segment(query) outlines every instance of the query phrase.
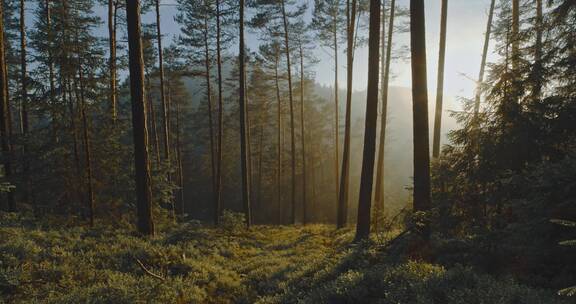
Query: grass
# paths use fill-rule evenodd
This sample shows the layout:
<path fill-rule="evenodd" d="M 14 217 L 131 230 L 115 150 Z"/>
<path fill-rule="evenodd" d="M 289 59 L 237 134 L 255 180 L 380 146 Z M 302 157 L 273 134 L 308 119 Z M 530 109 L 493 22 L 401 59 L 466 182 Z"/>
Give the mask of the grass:
<path fill-rule="evenodd" d="M 312 225 L 304 227 L 280 227 L 256 226 L 249 231 L 237 230 L 219 230 L 192 223 L 163 227 L 164 232 L 149 240 L 139 238 L 130 230 L 97 227 L 93 229 L 46 222 L 42 225 L 11 215 L 0 215 L 0 303 L 348 303 L 404 303 L 409 304 L 458 303 L 520 303 L 524 304 L 549 303 L 569 303 L 552 290 L 540 290 L 521 285 L 509 278 L 499 278 L 477 273 L 469 268 L 458 266 L 447 269 L 439 265 L 390 257 L 383 248 L 390 235 L 381 235 L 368 244 L 350 245 L 353 234 L 350 230 L 335 231 L 332 226 Z"/>

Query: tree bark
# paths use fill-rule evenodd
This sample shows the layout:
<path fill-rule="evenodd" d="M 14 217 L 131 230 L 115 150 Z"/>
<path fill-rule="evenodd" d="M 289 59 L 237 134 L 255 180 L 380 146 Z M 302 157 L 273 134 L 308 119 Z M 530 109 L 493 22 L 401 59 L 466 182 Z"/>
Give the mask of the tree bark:
<path fill-rule="evenodd" d="M 116 123 L 117 117 L 117 66 L 116 49 L 116 14 L 117 12 L 116 7 L 117 3 L 113 0 L 108 0 L 108 20 L 109 42 L 109 63 L 110 99 L 110 110 L 112 118 L 113 123 Z"/>
<path fill-rule="evenodd" d="M 341 171 L 339 192 L 338 205 L 337 228 L 341 228 L 345 227 L 347 223 L 348 205 L 349 167 L 351 128 L 351 113 L 353 73 L 354 52 L 355 44 L 355 32 L 357 1 L 355 0 L 350 4 L 350 0 L 348 0 L 347 3 L 347 93 L 346 104 L 345 125 L 344 146 Z"/>
<path fill-rule="evenodd" d="M 219 218 L 221 214 L 221 206 L 217 197 L 218 189 L 216 180 L 217 176 L 216 159 L 215 159 L 217 151 L 214 141 L 213 119 L 212 100 L 211 77 L 211 69 L 208 39 L 208 16 L 204 16 L 204 42 L 205 68 L 206 94 L 208 109 L 210 148 L 212 176 L 212 192 L 214 207 L 214 222 L 217 227 L 219 224 Z M 206 6 L 209 4 L 205 1 Z"/>
<path fill-rule="evenodd" d="M 279 76 L 279 51 L 276 47 L 275 60 L 275 76 L 274 74 L 277 103 L 277 122 L 278 126 L 277 131 L 277 192 L 278 219 L 278 224 L 282 224 L 282 179 L 281 181 L 282 173 L 282 106 L 280 93 Z"/>
<path fill-rule="evenodd" d="M 20 0 L 20 35 L 21 85 L 21 111 L 20 115 L 21 133 L 23 137 L 22 156 L 24 186 L 23 197 L 24 202 L 29 202 L 29 193 L 32 193 L 29 175 L 30 165 L 28 157 L 28 144 L 29 122 L 28 108 L 27 69 L 27 45 L 26 38 L 25 15 L 25 0 Z"/>
<path fill-rule="evenodd" d="M 370 7 L 369 44 L 369 56 L 367 101 L 365 129 L 363 158 L 357 221 L 356 237 L 356 241 L 368 239 L 370 232 L 371 214 L 371 204 L 373 184 L 376 140 L 378 102 L 379 59 L 380 35 L 380 0 L 370 0 Z"/>
<path fill-rule="evenodd" d="M 140 7 L 140 0 L 127 0 L 127 5 L 126 9 L 127 13 L 129 51 L 130 83 L 132 110 L 132 117 L 134 144 L 135 164 L 135 177 L 137 200 L 138 230 L 142 235 L 154 236 L 154 225 L 152 217 L 152 195 L 150 185 L 150 171 L 148 157 L 147 132 L 145 99 L 144 74 L 144 63 L 141 36 Z"/>
<path fill-rule="evenodd" d="M 1 90 L 0 121 L 0 129 L 1 143 L 3 155 L 4 174 L 7 181 L 12 182 L 12 165 L 11 161 L 12 155 L 12 142 L 10 118 L 10 108 L 8 92 L 8 79 L 6 58 L 5 47 L 6 47 L 4 39 L 5 34 L 4 27 L 4 15 L 3 2 L 0 2 L 0 85 L 2 86 Z M 16 212 L 16 205 L 13 190 L 7 193 L 8 209 L 9 212 Z"/>
<path fill-rule="evenodd" d="M 251 225 L 250 198 L 250 192 L 248 162 L 247 143 L 246 113 L 247 115 L 245 92 L 245 57 L 244 34 L 244 0 L 240 0 L 239 27 L 239 90 L 240 112 L 241 151 L 241 160 L 242 182 L 242 197 L 246 223 L 248 229 Z"/>
<path fill-rule="evenodd" d="M 338 73 L 339 69 L 338 64 L 338 29 L 337 25 L 338 21 L 338 6 L 334 10 L 334 17 L 333 15 L 334 22 L 333 27 L 334 49 L 334 100 L 335 104 L 334 113 L 334 134 L 335 170 L 335 198 L 338 202 L 339 190 L 339 185 L 340 181 L 339 176 L 340 171 L 339 152 L 339 94 Z"/>
<path fill-rule="evenodd" d="M 414 199 L 413 203 L 415 211 L 427 211 L 431 207 L 429 137 L 428 112 L 428 100 L 426 56 L 424 0 L 410 0 L 410 7 L 411 25 L 410 23 L 411 39 L 412 77 L 413 118 L 414 124 L 413 132 L 414 148 Z"/>
<path fill-rule="evenodd" d="M 184 195 L 183 172 L 181 144 L 180 111 L 180 103 L 177 99 L 174 103 L 175 109 L 175 143 L 176 155 L 178 178 L 178 183 L 179 187 L 176 205 L 176 210 L 177 214 L 182 215 L 184 214 Z M 170 86 L 169 84 L 167 87 L 167 98 L 171 100 L 167 103 L 171 106 L 172 102 Z"/>
<path fill-rule="evenodd" d="M 147 100 L 146 100 L 149 110 L 150 125 L 151 131 L 151 135 L 150 135 L 153 139 L 152 146 L 155 152 L 155 157 L 156 163 L 159 168 L 160 164 L 160 145 L 159 141 L 157 124 L 156 119 L 156 114 L 153 100 L 151 95 L 151 91 L 152 91 L 151 87 L 150 74 L 145 75 L 146 82 Z"/>
<path fill-rule="evenodd" d="M 160 93 L 162 110 L 163 126 L 163 138 L 164 154 L 164 158 L 169 168 L 170 166 L 171 159 L 170 146 L 170 132 L 169 128 L 170 124 L 170 117 L 168 100 L 167 100 L 165 92 L 164 59 L 163 53 L 162 40 L 160 6 L 160 0 L 155 0 L 156 16 L 157 44 L 158 51 L 159 65 Z M 170 181 L 170 173 L 168 173 L 168 178 Z"/>
<path fill-rule="evenodd" d="M 512 68 L 514 73 L 518 73 L 520 56 L 520 42 L 519 38 L 520 16 L 520 0 L 512 0 Z"/>
<path fill-rule="evenodd" d="M 218 83 L 218 124 L 217 147 L 217 159 L 216 182 L 216 198 L 218 206 L 221 206 L 222 196 L 222 169 L 223 153 L 222 149 L 223 131 L 223 82 L 222 69 L 221 46 L 221 27 L 220 4 L 220 0 L 216 0 L 216 39 L 217 63 Z"/>
<path fill-rule="evenodd" d="M 490 5 L 489 14 L 485 36 L 485 40 L 484 43 L 481 63 L 478 81 L 475 99 L 474 115 L 477 116 L 479 112 L 481 100 L 482 91 L 481 87 L 484 80 L 485 69 L 486 65 L 487 57 L 492 29 L 492 23 L 494 14 L 495 4 L 496 0 L 492 0 Z"/>
<path fill-rule="evenodd" d="M 532 98 L 535 100 L 539 99 L 541 96 L 543 77 L 542 75 L 543 71 L 542 55 L 543 39 L 543 7 L 542 0 L 536 0 L 536 38 L 534 58 L 533 75 L 534 73 L 534 85 L 532 89 Z"/>
<path fill-rule="evenodd" d="M 78 62 L 78 72 L 80 89 L 81 115 L 83 127 L 83 138 L 85 151 L 85 165 L 87 184 L 87 203 L 89 210 L 89 222 L 91 227 L 95 226 L 94 225 L 95 209 L 95 202 L 93 184 L 93 178 L 91 146 L 89 131 L 89 123 L 86 111 L 85 90 L 84 82 L 84 78 L 82 70 L 82 62 Z"/>
<path fill-rule="evenodd" d="M 436 104 L 434 125 L 433 148 L 433 157 L 437 159 L 440 155 L 440 148 L 442 120 L 443 102 L 444 80 L 445 57 L 446 51 L 446 38 L 447 22 L 448 0 L 442 0 L 441 17 L 441 25 L 440 40 L 439 55 L 438 70 L 437 87 Z"/>
<path fill-rule="evenodd" d="M 291 180 L 292 184 L 291 191 L 291 223 L 294 224 L 296 223 L 296 159 L 295 133 L 294 112 L 294 106 L 292 86 L 291 64 L 288 19 L 285 6 L 285 0 L 281 0 L 282 16 L 284 29 L 285 51 L 286 59 L 287 63 L 288 83 L 289 96 L 290 118 L 291 149 Z"/>
<path fill-rule="evenodd" d="M 379 216 L 382 216 L 384 211 L 384 184 L 385 162 L 385 148 L 387 124 L 387 111 L 390 69 L 391 61 L 395 14 L 395 0 L 392 0 L 391 3 L 389 24 L 388 25 L 388 31 L 387 42 L 384 44 L 385 34 L 385 10 L 383 10 L 382 31 L 382 54 L 384 63 L 382 72 L 381 111 L 381 124 L 377 167 L 375 197 L 375 208 L 376 213 L 375 228 L 378 229 L 379 227 L 380 220 Z M 383 50 L 385 46 L 387 50 Z M 384 51 L 386 52 L 384 56 Z"/>
<path fill-rule="evenodd" d="M 25 138 L 29 130 L 28 111 L 28 103 L 27 80 L 27 53 L 26 44 L 25 17 L 25 0 L 20 0 L 20 16 L 19 20 L 20 38 L 20 48 L 21 80 L 21 97 L 20 120 L 20 130 L 22 134 Z"/>
<path fill-rule="evenodd" d="M 48 57 L 49 83 L 50 89 L 49 93 L 51 105 L 51 107 L 55 106 L 56 101 L 55 78 L 52 48 L 51 41 L 52 43 L 52 20 L 51 11 L 50 0 L 45 0 L 45 7 L 46 13 L 45 17 L 47 30 L 47 34 L 48 42 L 47 41 L 48 49 L 47 48 Z M 58 143 L 59 142 L 57 122 L 58 121 L 57 114 L 57 110 L 51 109 L 51 119 L 52 135 L 54 143 Z"/>
<path fill-rule="evenodd" d="M 81 163 L 80 156 L 80 151 L 78 140 L 78 134 L 76 122 L 76 111 L 74 107 L 74 102 L 72 96 L 72 89 L 68 75 L 66 75 L 64 81 L 65 88 L 63 92 L 63 101 L 68 104 L 70 115 L 70 131 L 72 136 L 73 146 L 74 164 L 76 176 L 76 180 L 79 181 L 83 180 L 82 175 Z M 76 189 L 75 187 L 75 194 L 77 197 L 77 199 L 81 201 L 83 206 L 85 203 L 85 198 L 81 195 L 83 187 L 84 186 L 80 183 Z"/>
<path fill-rule="evenodd" d="M 305 120 L 304 97 L 304 87 L 305 83 L 304 68 L 304 56 L 302 44 L 299 45 L 300 61 L 300 93 L 301 101 L 300 105 L 301 131 L 301 138 L 302 166 L 302 187 L 303 199 L 302 203 L 303 205 L 303 224 L 307 224 L 307 183 L 306 176 L 307 178 L 306 156 L 305 133 Z"/>

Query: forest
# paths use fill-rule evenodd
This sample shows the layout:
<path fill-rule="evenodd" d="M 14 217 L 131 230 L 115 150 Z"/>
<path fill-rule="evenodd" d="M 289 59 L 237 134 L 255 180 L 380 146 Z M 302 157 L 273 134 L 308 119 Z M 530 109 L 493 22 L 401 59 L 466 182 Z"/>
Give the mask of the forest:
<path fill-rule="evenodd" d="M 86 0 L 0 0 L 0 303 L 373 303 L 396 304 L 574 304 L 576 292 L 576 1 L 570 0 Z"/>

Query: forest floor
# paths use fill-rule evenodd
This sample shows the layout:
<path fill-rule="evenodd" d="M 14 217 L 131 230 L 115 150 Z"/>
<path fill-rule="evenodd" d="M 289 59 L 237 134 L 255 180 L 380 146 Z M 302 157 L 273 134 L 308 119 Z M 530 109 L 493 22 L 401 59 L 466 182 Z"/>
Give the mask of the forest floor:
<path fill-rule="evenodd" d="M 509 278 L 499 278 L 461 266 L 448 267 L 391 256 L 384 248 L 394 234 L 377 236 L 369 243 L 351 246 L 352 230 L 335 231 L 333 227 L 322 225 L 299 227 L 256 226 L 249 231 L 219 230 L 192 223 L 162 227 L 163 232 L 149 240 L 139 238 L 133 231 L 124 229 L 78 227 L 53 220 L 40 224 L 28 219 L 0 213 L 0 303 L 368 303 L 421 304 L 520 303 L 524 304 L 569 303 L 565 298 L 557 296 L 555 291 L 531 288 L 520 284 Z"/>

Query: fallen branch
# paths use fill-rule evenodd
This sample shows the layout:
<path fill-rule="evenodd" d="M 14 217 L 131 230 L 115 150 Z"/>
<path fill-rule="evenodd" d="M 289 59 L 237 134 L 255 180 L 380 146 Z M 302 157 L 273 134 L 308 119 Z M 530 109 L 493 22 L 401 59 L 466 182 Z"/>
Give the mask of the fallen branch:
<path fill-rule="evenodd" d="M 165 279 L 165 278 L 159 275 L 154 273 L 145 267 L 144 265 L 139 259 L 135 258 L 136 261 L 144 272 L 149 275 L 153 277 L 162 281 L 166 280 Z"/>

